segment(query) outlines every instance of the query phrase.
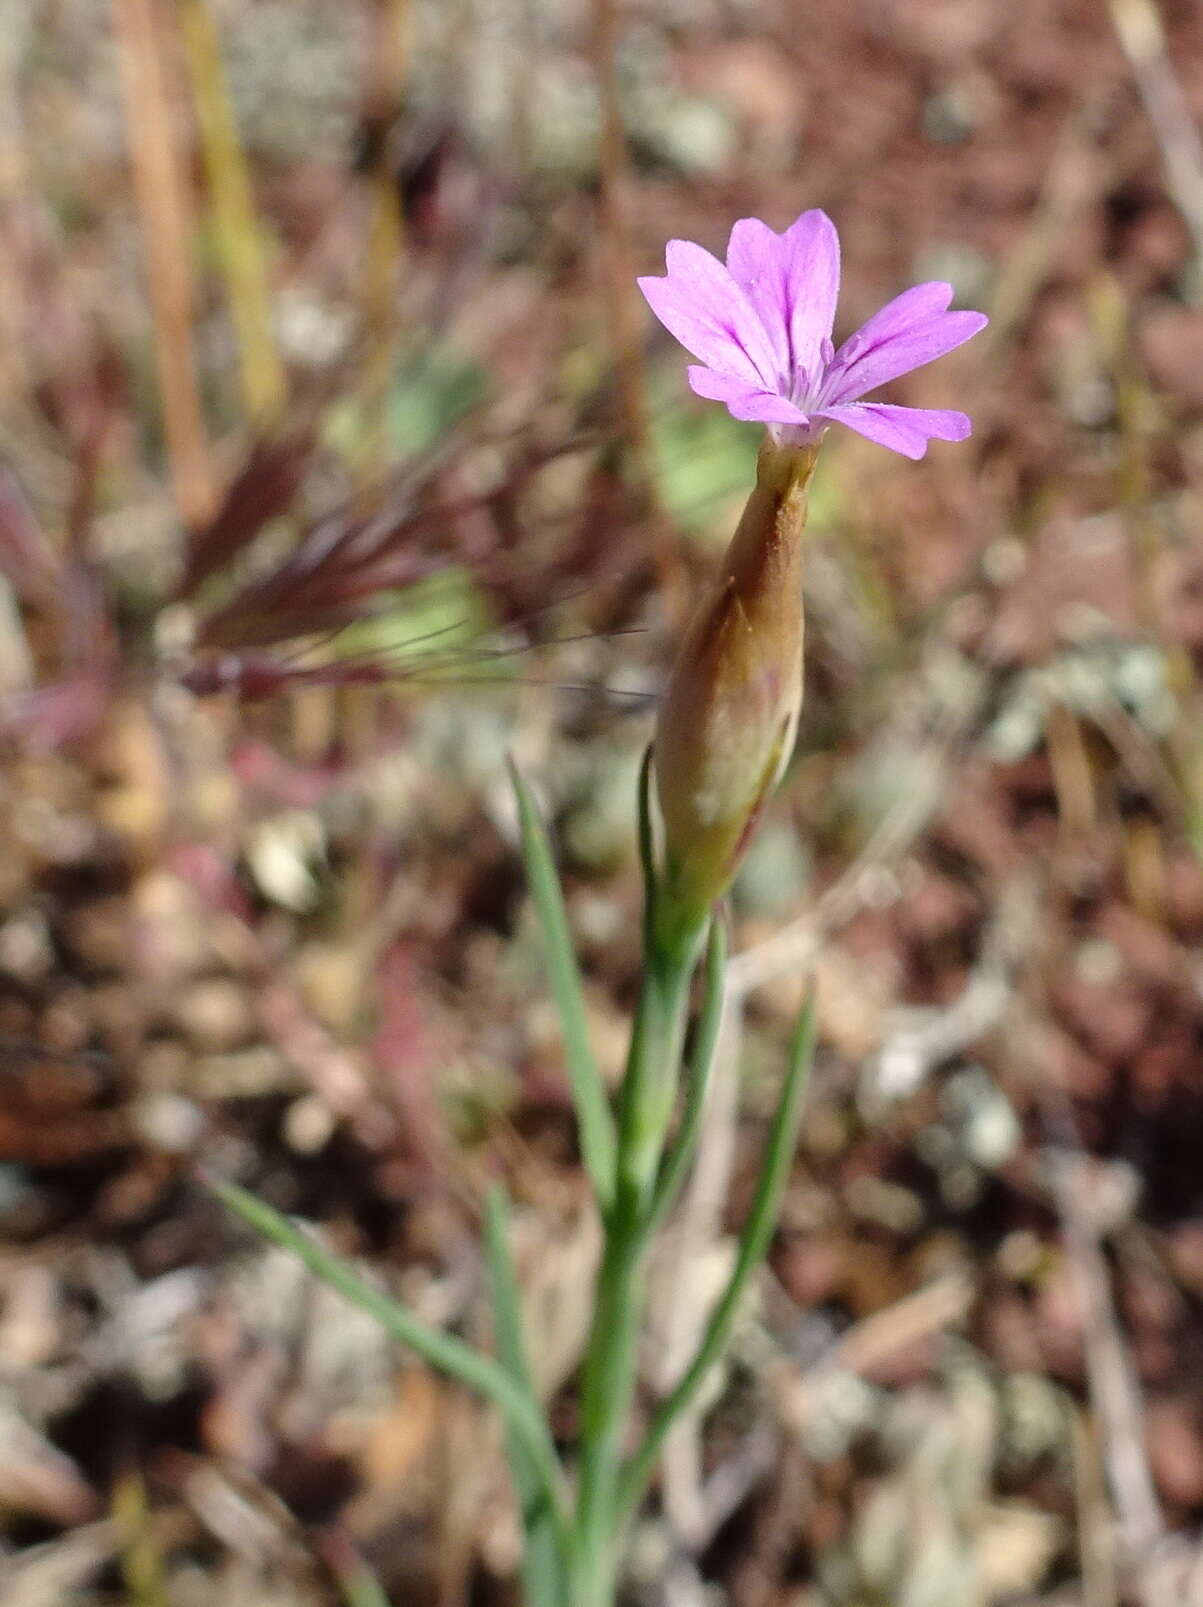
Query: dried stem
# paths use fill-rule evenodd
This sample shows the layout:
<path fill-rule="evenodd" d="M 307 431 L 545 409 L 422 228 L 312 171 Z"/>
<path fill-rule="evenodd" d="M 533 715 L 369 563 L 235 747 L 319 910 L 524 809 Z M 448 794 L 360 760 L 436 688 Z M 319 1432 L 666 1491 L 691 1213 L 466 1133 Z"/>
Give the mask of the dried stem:
<path fill-rule="evenodd" d="M 657 502 L 648 421 L 648 408 L 642 365 L 639 309 L 634 288 L 635 272 L 625 219 L 624 196 L 628 154 L 622 116 L 616 57 L 618 29 L 617 0 L 593 0 L 592 50 L 600 103 L 599 198 L 603 285 L 610 347 L 614 355 L 626 465 L 643 513 L 651 525 L 656 564 L 670 619 L 680 624 L 688 602 L 685 578 L 668 525 Z"/>
<path fill-rule="evenodd" d="M 1195 126 L 1189 103 L 1171 64 L 1163 22 L 1154 0 L 1110 0 L 1110 9 L 1117 34 L 1131 64 L 1132 72 L 1162 152 L 1168 189 L 1191 234 L 1195 256 L 1196 288 L 1203 263 L 1203 144 Z"/>
<path fill-rule="evenodd" d="M 185 183 L 174 135 L 174 123 L 163 54 L 162 33 L 156 0 L 114 0 L 114 19 L 126 108 L 131 165 L 146 254 L 154 330 L 154 342 L 173 490 L 180 515 L 189 526 L 200 525 L 212 512 L 218 499 L 197 384 L 192 322 L 194 299 L 189 247 L 190 222 Z"/>
<path fill-rule="evenodd" d="M 1120 446 L 1115 468 L 1115 495 L 1131 555 L 1137 615 L 1141 626 L 1165 655 L 1168 683 L 1175 698 L 1175 716 L 1164 740 L 1169 767 L 1186 816 L 1187 835 L 1197 855 L 1203 858 L 1203 753 L 1196 712 L 1200 690 L 1191 654 L 1177 638 L 1165 605 L 1163 575 L 1166 560 L 1163 531 L 1149 510 L 1152 497 L 1155 405 L 1134 339 L 1131 318 L 1119 285 L 1104 279 L 1091 300 L 1097 339 L 1113 376 Z"/>
<path fill-rule="evenodd" d="M 408 0 L 377 0 L 373 22 L 372 51 L 364 114 L 373 153 L 370 180 L 372 193 L 361 295 L 364 327 L 369 337 L 362 389 L 365 422 L 359 478 L 365 486 L 379 481 L 387 460 L 387 411 L 398 354 L 400 331 L 398 311 L 399 269 L 404 243 L 404 225 L 398 183 L 394 126 L 405 89 L 408 61 Z"/>
<path fill-rule="evenodd" d="M 274 338 L 262 236 L 256 216 L 251 183 L 230 100 L 217 29 L 207 0 L 180 0 L 179 17 L 184 48 L 198 120 L 218 253 L 239 343 L 241 384 L 245 409 L 250 420 L 262 424 L 278 414 L 285 400 L 286 380 Z"/>

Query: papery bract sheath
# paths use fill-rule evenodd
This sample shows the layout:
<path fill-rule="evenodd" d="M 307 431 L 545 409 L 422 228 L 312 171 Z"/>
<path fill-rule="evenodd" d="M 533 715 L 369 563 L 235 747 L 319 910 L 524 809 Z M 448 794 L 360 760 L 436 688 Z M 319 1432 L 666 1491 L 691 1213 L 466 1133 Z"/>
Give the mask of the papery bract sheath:
<path fill-rule="evenodd" d="M 780 446 L 767 439 L 758 459 L 756 482 L 719 573 L 686 633 L 660 705 L 653 746 L 657 790 L 664 826 L 664 869 L 659 900 L 659 930 L 668 944 L 697 929 L 727 888 L 750 841 L 763 806 L 791 753 L 802 697 L 802 550 L 808 491 L 817 448 Z"/>

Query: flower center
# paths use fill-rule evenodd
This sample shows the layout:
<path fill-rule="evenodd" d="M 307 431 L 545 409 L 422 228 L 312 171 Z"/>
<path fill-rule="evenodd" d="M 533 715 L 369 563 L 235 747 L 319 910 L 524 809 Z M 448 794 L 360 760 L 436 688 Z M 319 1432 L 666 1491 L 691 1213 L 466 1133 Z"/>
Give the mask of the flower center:
<path fill-rule="evenodd" d="M 787 399 L 804 412 L 809 411 L 812 400 L 812 388 L 809 372 L 805 367 L 795 364 L 792 369 L 785 392 Z"/>

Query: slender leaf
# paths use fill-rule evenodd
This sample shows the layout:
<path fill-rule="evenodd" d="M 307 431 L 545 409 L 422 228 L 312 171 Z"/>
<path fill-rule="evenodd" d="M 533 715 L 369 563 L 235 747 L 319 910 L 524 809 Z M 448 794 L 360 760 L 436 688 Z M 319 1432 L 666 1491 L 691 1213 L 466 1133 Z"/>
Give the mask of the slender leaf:
<path fill-rule="evenodd" d="M 531 793 L 513 762 L 510 771 L 519 810 L 522 850 L 527 879 L 543 931 L 551 986 L 561 1021 L 569 1077 L 579 1130 L 582 1156 L 603 1214 L 613 1198 L 616 1164 L 615 1126 L 605 1087 L 598 1071 L 589 1040 L 579 971 L 571 939 L 561 888 L 548 838 Z"/>
<path fill-rule="evenodd" d="M 560 1465 L 546 1422 L 529 1395 L 498 1362 L 476 1351 L 459 1339 L 427 1325 L 403 1305 L 369 1286 L 348 1266 L 278 1211 L 234 1183 L 207 1176 L 205 1181 L 219 1199 L 261 1235 L 297 1256 L 312 1273 L 375 1319 L 384 1330 L 437 1369 L 480 1394 L 497 1407 L 536 1471 L 544 1499 L 561 1540 L 567 1536 L 568 1520 Z"/>
<path fill-rule="evenodd" d="M 563 1567 L 537 1471 L 524 1445 L 510 1432 L 510 1461 L 522 1515 L 525 1538 L 523 1572 L 525 1607 L 567 1607 Z M 523 1333 L 520 1295 L 509 1243 L 509 1214 L 504 1192 L 499 1188 L 489 1191 L 485 1221 L 485 1242 L 490 1271 L 498 1360 L 538 1410 Z"/>
<path fill-rule="evenodd" d="M 816 1015 L 813 991 L 804 1006 L 792 1041 L 785 1083 L 770 1135 L 755 1198 L 741 1238 L 736 1264 L 724 1291 L 713 1310 L 696 1353 L 673 1390 L 657 1410 L 642 1443 L 623 1470 L 617 1502 L 620 1518 L 629 1517 L 640 1501 L 664 1441 L 674 1422 L 694 1399 L 705 1378 L 728 1344 L 748 1282 L 767 1252 L 793 1156 L 816 1042 Z"/>
<path fill-rule="evenodd" d="M 389 1600 L 374 1573 L 349 1540 L 340 1533 L 325 1536 L 319 1547 L 334 1577 L 346 1607 L 390 1607 Z"/>
<path fill-rule="evenodd" d="M 163 1553 L 152 1523 L 145 1482 L 140 1472 L 132 1470 L 118 1478 L 113 1489 L 111 1514 L 116 1528 L 129 1607 L 169 1607 Z"/>
<path fill-rule="evenodd" d="M 649 743 L 642 758 L 638 781 L 638 841 L 649 916 L 656 889 L 654 828 L 651 801 L 652 747 Z"/>
<path fill-rule="evenodd" d="M 688 1086 L 680 1126 L 668 1150 L 658 1178 L 650 1210 L 649 1233 L 653 1232 L 672 1208 L 695 1153 L 713 1065 L 723 1010 L 728 942 L 724 918 L 720 910 L 712 919 L 705 962 L 703 998 L 692 1051 Z"/>
<path fill-rule="evenodd" d="M 377 1579 L 364 1564 L 360 1563 L 350 1572 L 340 1578 L 338 1582 L 347 1607 L 392 1607 Z"/>

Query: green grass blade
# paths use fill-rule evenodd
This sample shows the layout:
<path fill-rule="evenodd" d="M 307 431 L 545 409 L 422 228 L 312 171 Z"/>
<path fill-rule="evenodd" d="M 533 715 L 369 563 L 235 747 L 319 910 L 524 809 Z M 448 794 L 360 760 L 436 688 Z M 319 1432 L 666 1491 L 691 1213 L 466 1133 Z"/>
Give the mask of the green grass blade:
<path fill-rule="evenodd" d="M 334 1578 L 346 1607 L 392 1607 L 376 1576 L 345 1533 L 340 1530 L 332 1530 L 317 1539 L 317 1548 Z"/>
<path fill-rule="evenodd" d="M 489 1191 L 485 1220 L 485 1242 L 492 1292 L 497 1350 L 500 1362 L 538 1411 L 523 1332 L 519 1289 L 509 1243 L 509 1214 L 504 1192 L 499 1187 Z M 567 1607 L 563 1567 L 538 1476 L 526 1450 L 511 1431 L 510 1438 L 510 1461 L 523 1521 L 525 1540 L 522 1571 L 525 1607 Z"/>
<path fill-rule="evenodd" d="M 582 1157 L 603 1213 L 609 1208 L 613 1195 L 616 1165 L 615 1123 L 589 1041 L 580 977 L 572 944 L 559 880 L 550 843 L 530 790 L 512 762 L 510 770 L 519 812 L 522 852 L 529 886 L 544 935 L 550 981 L 563 1032 L 566 1061 L 578 1125 Z"/>
<path fill-rule="evenodd" d="M 225 1205 L 262 1236 L 294 1254 L 317 1277 L 372 1317 L 384 1330 L 432 1366 L 481 1395 L 500 1411 L 509 1429 L 537 1472 L 540 1489 L 561 1540 L 567 1539 L 568 1517 L 560 1464 L 546 1422 L 534 1402 L 501 1364 L 454 1337 L 426 1324 L 403 1305 L 372 1288 L 347 1265 L 275 1209 L 230 1181 L 206 1177 L 206 1184 Z"/>
<path fill-rule="evenodd" d="M 655 895 L 656 885 L 655 854 L 655 837 L 651 796 L 653 752 L 650 744 L 645 751 L 641 763 L 638 780 L 638 837 L 640 858 L 646 894 L 646 903 L 649 913 Z"/>
<path fill-rule="evenodd" d="M 630 1516 L 641 1500 L 664 1441 L 674 1422 L 694 1399 L 702 1383 L 728 1343 L 748 1282 L 767 1252 L 796 1145 L 800 1119 L 816 1043 L 816 1013 L 813 991 L 803 1008 L 792 1041 L 785 1084 L 773 1124 L 756 1194 L 740 1243 L 736 1264 L 726 1287 L 713 1310 L 696 1353 L 672 1392 L 659 1407 L 642 1443 L 623 1470 L 617 1499 L 620 1520 Z"/>
<path fill-rule="evenodd" d="M 695 1154 L 714 1060 L 722 1014 L 728 942 L 725 920 L 720 910 L 712 920 L 704 966 L 704 983 L 702 1003 L 692 1051 L 688 1085 L 680 1126 L 663 1164 L 651 1205 L 649 1232 L 654 1232 L 672 1207 Z"/>
<path fill-rule="evenodd" d="M 339 1579 L 338 1584 L 347 1607 L 391 1607 L 389 1600 L 373 1574 L 361 1564 L 351 1572 Z"/>
<path fill-rule="evenodd" d="M 132 1469 L 115 1480 L 111 1501 L 111 1518 L 115 1528 L 129 1607 L 169 1607 L 163 1553 L 151 1521 L 146 1485 L 140 1472 Z"/>

